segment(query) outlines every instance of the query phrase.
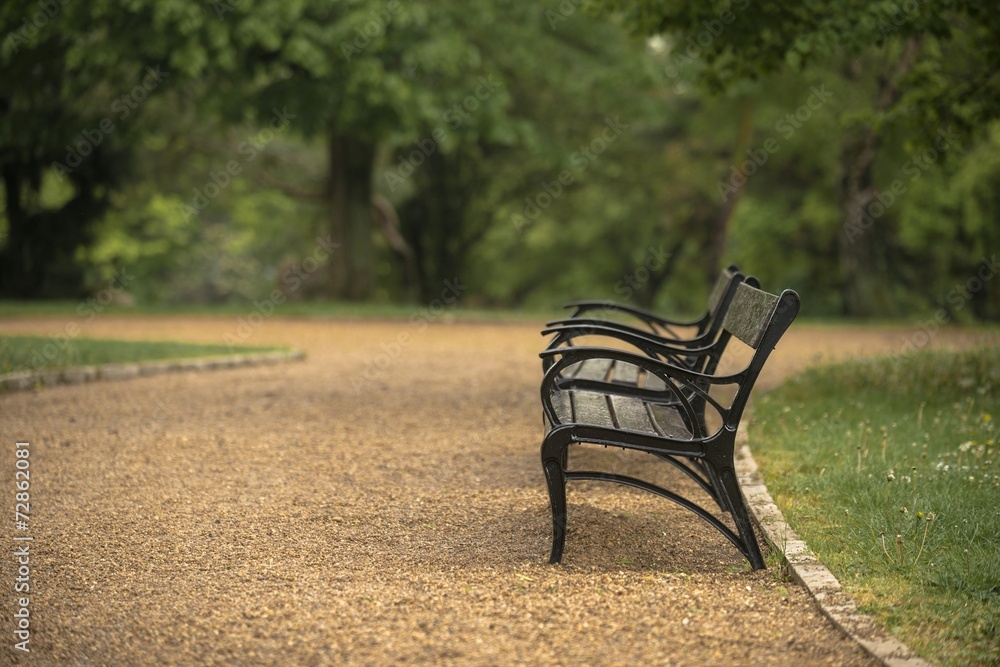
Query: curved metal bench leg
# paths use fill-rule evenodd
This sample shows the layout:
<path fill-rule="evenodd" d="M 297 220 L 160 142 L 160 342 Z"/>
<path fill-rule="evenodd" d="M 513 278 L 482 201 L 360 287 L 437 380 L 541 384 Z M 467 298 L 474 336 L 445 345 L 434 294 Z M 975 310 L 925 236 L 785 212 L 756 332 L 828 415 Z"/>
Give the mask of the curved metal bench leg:
<path fill-rule="evenodd" d="M 566 535 L 567 512 L 565 487 L 566 481 L 560 463 L 556 460 L 548 460 L 544 466 L 553 518 L 553 540 L 549 564 L 559 564 L 562 558 Z"/>
<path fill-rule="evenodd" d="M 744 547 L 744 554 L 754 570 L 763 570 L 766 566 L 755 535 L 748 511 L 742 497 L 738 481 L 733 468 L 727 466 L 718 471 L 718 476 L 725 490 L 730 511 L 737 528 Z"/>
<path fill-rule="evenodd" d="M 731 508 L 727 500 L 727 495 L 720 480 L 714 468 L 710 465 L 703 465 L 706 475 L 709 479 L 714 492 L 712 497 L 723 512 L 731 513 Z"/>
<path fill-rule="evenodd" d="M 562 558 L 566 537 L 567 515 L 565 464 L 567 458 L 567 451 L 570 440 L 561 436 L 560 431 L 552 431 L 544 438 L 542 446 L 542 462 L 547 484 L 553 521 L 553 539 L 549 564 L 559 564 Z"/>

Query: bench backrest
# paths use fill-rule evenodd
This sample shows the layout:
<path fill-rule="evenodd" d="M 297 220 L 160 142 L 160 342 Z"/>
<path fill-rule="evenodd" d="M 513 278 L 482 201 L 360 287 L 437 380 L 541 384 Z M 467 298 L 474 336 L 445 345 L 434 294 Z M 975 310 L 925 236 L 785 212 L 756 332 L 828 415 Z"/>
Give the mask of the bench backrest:
<path fill-rule="evenodd" d="M 780 297 L 746 284 L 741 284 L 736 288 L 736 293 L 723 321 L 723 328 L 752 348 L 757 349 L 769 324 Z"/>
<path fill-rule="evenodd" d="M 730 307 L 738 286 L 745 282 L 755 287 L 759 287 L 759 281 L 754 276 L 745 276 L 736 265 L 731 265 L 721 271 L 710 292 L 708 304 L 708 312 L 709 316 L 707 324 L 702 334 L 708 336 L 710 340 L 714 340 L 722 326 L 724 318 Z"/>
<path fill-rule="evenodd" d="M 731 406 L 728 421 L 735 427 L 749 398 L 749 394 L 767 358 L 798 313 L 801 299 L 794 290 L 785 290 L 779 295 L 771 294 L 742 282 L 738 287 L 722 325 L 723 332 L 719 339 L 730 335 L 737 338 L 755 351 L 752 358 L 741 374 L 738 390 Z"/>

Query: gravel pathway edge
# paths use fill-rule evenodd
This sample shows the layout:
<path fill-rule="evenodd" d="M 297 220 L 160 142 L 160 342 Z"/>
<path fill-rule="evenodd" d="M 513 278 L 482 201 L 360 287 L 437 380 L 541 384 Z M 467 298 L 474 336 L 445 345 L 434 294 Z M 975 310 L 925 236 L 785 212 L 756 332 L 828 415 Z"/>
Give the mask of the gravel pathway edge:
<path fill-rule="evenodd" d="M 94 366 L 81 366 L 40 371 L 22 371 L 0 375 L 0 391 L 25 391 L 62 384 L 78 384 L 97 381 L 120 380 L 175 372 L 194 371 L 208 371 L 280 363 L 305 359 L 305 352 L 293 349 L 270 352 L 195 358 L 189 358 L 121 364 L 113 363 Z"/>
<path fill-rule="evenodd" d="M 839 581 L 818 559 L 805 543 L 787 523 L 767 490 L 749 446 L 749 439 L 744 427 L 737 433 L 737 450 L 736 471 L 746 501 L 753 519 L 795 580 L 801 584 L 817 602 L 823 614 L 851 639 L 884 665 L 891 667 L 931 667 L 929 663 L 918 656 L 907 646 L 892 636 L 871 617 L 858 611 L 856 605 L 842 589 Z"/>

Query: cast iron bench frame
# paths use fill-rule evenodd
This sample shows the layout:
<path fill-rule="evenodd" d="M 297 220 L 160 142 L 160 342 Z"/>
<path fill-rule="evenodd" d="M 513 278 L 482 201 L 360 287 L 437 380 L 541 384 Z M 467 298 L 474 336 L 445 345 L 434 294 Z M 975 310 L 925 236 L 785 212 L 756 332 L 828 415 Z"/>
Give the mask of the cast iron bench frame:
<path fill-rule="evenodd" d="M 631 333 L 651 336 L 662 342 L 695 346 L 712 342 L 718 333 L 723 318 L 739 282 L 746 281 L 755 287 L 761 287 L 756 278 L 744 275 L 734 263 L 721 270 L 709 292 L 708 303 L 702 316 L 693 320 L 683 320 L 665 317 L 644 309 L 614 301 L 572 301 L 564 307 L 575 309 L 569 317 L 546 323 L 546 328 L 552 329 L 565 326 L 591 325 L 608 327 Z M 637 326 L 606 318 L 584 317 L 584 314 L 594 310 L 630 316 L 640 321 L 643 326 Z M 567 341 L 556 335 L 548 347 L 554 347 Z"/>
<path fill-rule="evenodd" d="M 553 539 L 550 563 L 561 563 L 566 537 L 566 482 L 574 480 L 609 481 L 642 489 L 670 500 L 698 515 L 734 544 L 755 570 L 766 567 L 734 471 L 735 437 L 752 389 L 768 356 L 798 313 L 800 299 L 794 291 L 786 290 L 777 296 L 740 282 L 721 326 L 719 337 L 710 345 L 686 350 L 686 355 L 718 358 L 732 336 L 754 350 L 749 363 L 739 372 L 720 374 L 699 371 L 652 356 L 611 348 L 570 346 L 544 350 L 540 356 L 555 359 L 542 380 L 541 394 L 546 430 L 541 449 L 542 464 L 548 488 L 553 519 Z M 568 470 L 568 448 L 575 444 L 605 445 L 646 452 L 672 464 L 698 483 L 733 520 L 735 531 L 695 502 L 672 491 L 636 478 L 608 472 Z M 566 378 L 566 368 L 597 359 L 632 366 L 658 381 L 650 388 L 610 382 L 597 378 Z M 723 404 L 708 392 L 716 385 L 734 385 L 736 391 L 729 404 Z M 704 408 L 711 405 L 723 422 L 714 433 L 705 427 Z"/>
<path fill-rule="evenodd" d="M 658 358 L 702 372 L 714 372 L 713 355 L 698 354 L 696 350 L 711 345 L 719 338 L 722 323 L 739 285 L 744 282 L 759 288 L 757 278 L 743 275 L 734 264 L 722 270 L 710 293 L 706 312 L 700 319 L 686 322 L 661 317 L 649 312 L 613 302 L 589 301 L 575 302 L 569 306 L 578 308 L 573 317 L 548 323 L 541 335 L 553 335 L 546 349 L 554 349 L 563 345 L 572 346 L 574 338 L 585 336 L 606 336 L 626 343 L 653 357 Z M 617 321 L 577 317 L 579 313 L 602 305 L 609 310 L 613 308 L 635 316 L 647 324 L 648 330 Z M 695 328 L 694 335 L 682 336 L 670 327 Z M 543 357 L 543 371 L 555 363 L 553 357 Z M 718 360 L 722 350 L 718 349 L 714 361 Z"/>
<path fill-rule="evenodd" d="M 760 286 L 756 277 L 743 275 L 735 265 L 731 265 L 721 272 L 710 292 L 706 314 L 694 321 L 669 320 L 644 311 L 633 309 L 629 312 L 639 313 L 640 319 L 648 317 L 658 322 L 696 328 L 695 335 L 688 338 L 670 338 L 656 332 L 668 329 L 666 325 L 656 326 L 645 319 L 650 330 L 630 326 L 621 322 L 572 318 L 551 323 L 542 331 L 542 335 L 554 334 L 547 349 L 554 349 L 562 345 L 572 346 L 575 338 L 583 336 L 596 336 L 607 337 L 626 343 L 652 357 L 708 375 L 714 373 L 731 335 L 720 328 L 740 284 L 745 283 L 755 288 Z M 639 380 L 638 368 L 627 364 L 617 364 L 606 359 L 600 358 L 584 361 L 574 366 L 556 381 L 560 389 L 572 389 L 591 380 L 609 380 L 617 384 L 635 385 Z M 728 510 L 725 494 L 713 469 L 699 460 L 689 461 L 699 474 L 691 477 L 701 486 L 707 480 L 711 488 L 706 489 L 724 512 Z M 694 408 L 703 432 L 707 432 L 705 421 L 706 404 L 700 395 L 688 391 L 688 398 Z M 543 371 L 556 362 L 554 357 L 543 357 Z M 583 308 L 615 302 L 576 302 Z M 690 475 L 688 468 L 682 466 L 681 470 Z"/>

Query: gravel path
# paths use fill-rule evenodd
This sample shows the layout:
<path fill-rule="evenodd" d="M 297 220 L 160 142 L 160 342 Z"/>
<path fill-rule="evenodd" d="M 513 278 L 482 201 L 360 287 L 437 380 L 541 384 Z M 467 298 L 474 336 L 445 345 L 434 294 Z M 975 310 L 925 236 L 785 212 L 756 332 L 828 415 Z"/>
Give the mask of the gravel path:
<path fill-rule="evenodd" d="M 751 573 L 728 542 L 693 516 L 660 499 L 619 487 L 578 484 L 570 488 L 570 532 L 563 567 L 547 566 L 551 523 L 540 465 L 539 325 L 282 320 L 273 317 L 253 332 L 248 344 L 287 344 L 308 352 L 306 362 L 203 373 L 175 374 L 0 395 L 0 495 L 3 499 L 0 560 L 0 663 L 51 665 L 356 664 L 727 664 L 868 665 L 873 663 L 825 621 L 806 592 L 771 572 Z M 857 330 L 795 326 L 767 369 L 766 385 L 838 348 L 841 355 L 899 351 L 907 333 L 899 329 Z M 13 451 L 15 440 L 31 441 L 31 653 L 14 651 Z M 218 342 L 235 327 L 233 318 L 104 317 L 82 327 L 86 336 Z M 54 317 L 0 321 L 4 333 L 59 333 L 67 322 Z M 600 449 L 583 453 L 634 470 L 634 459 Z M 934 344 L 966 344 L 969 335 L 937 334 Z"/>

